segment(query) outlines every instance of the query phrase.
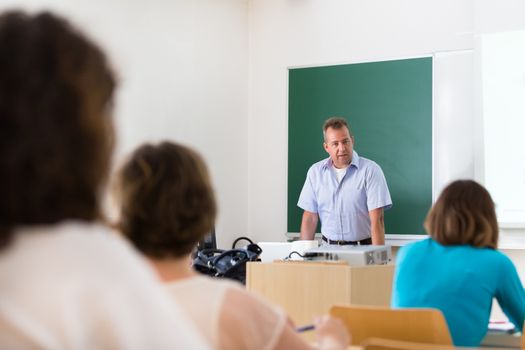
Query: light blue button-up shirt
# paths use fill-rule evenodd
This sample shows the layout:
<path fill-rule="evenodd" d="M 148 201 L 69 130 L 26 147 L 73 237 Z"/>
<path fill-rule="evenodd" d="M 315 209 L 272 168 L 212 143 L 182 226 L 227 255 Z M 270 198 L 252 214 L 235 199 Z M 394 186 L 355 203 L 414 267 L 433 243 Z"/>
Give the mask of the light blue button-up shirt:
<path fill-rule="evenodd" d="M 298 206 L 304 210 L 318 214 L 321 222 L 321 233 L 326 237 L 333 240 L 357 241 L 371 237 L 371 226 L 369 211 L 379 208 L 389 209 L 392 205 L 391 198 L 383 172 L 377 163 L 365 158 L 361 157 L 354 150 L 351 163 L 346 169 L 346 173 L 339 183 L 330 157 L 314 164 L 308 169 L 307 177 L 298 201 Z"/>

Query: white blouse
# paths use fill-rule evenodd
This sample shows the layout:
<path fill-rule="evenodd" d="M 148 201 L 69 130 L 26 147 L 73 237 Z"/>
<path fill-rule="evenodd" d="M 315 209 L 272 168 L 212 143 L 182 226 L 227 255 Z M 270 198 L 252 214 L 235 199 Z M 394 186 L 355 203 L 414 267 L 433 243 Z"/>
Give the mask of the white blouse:
<path fill-rule="evenodd" d="M 235 282 L 222 279 L 213 279 L 203 275 L 197 276 L 167 283 L 166 288 L 172 296 L 190 316 L 203 332 L 205 337 L 214 349 L 274 349 L 277 345 L 282 333 L 286 326 L 288 320 L 286 314 L 279 308 L 269 303 L 252 293 L 247 292 L 242 286 Z"/>
<path fill-rule="evenodd" d="M 13 241 L 0 252 L 0 348 L 5 349 L 203 349 L 208 347 L 199 332 L 168 296 L 152 270 L 127 242 L 101 225 L 76 222 L 67 222 L 58 225 L 27 228 L 16 231 Z"/>

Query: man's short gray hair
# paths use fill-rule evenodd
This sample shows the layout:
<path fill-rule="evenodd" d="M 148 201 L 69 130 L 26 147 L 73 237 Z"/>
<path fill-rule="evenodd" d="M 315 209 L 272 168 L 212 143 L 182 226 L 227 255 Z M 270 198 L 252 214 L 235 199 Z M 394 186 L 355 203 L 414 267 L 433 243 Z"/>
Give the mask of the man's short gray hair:
<path fill-rule="evenodd" d="M 347 119 L 341 118 L 343 117 L 333 116 L 335 117 L 331 117 L 324 122 L 323 127 L 323 135 L 326 140 L 326 131 L 328 128 L 339 129 L 346 127 L 348 130 L 351 137 L 353 137 L 350 127 L 346 120 Z"/>

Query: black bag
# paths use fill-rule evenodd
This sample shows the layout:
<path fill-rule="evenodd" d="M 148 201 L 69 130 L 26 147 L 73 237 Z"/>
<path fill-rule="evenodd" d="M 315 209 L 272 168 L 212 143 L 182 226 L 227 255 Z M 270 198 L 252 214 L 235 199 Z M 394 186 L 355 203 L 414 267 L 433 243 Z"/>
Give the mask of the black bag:
<path fill-rule="evenodd" d="M 246 263 L 250 261 L 260 261 L 259 256 L 262 252 L 262 249 L 256 244 L 251 243 L 245 247 L 237 249 L 226 250 L 216 249 L 206 249 L 198 251 L 196 256 L 193 261 L 193 267 L 201 273 L 214 277 L 227 278 L 235 280 L 245 284 L 246 276 Z"/>

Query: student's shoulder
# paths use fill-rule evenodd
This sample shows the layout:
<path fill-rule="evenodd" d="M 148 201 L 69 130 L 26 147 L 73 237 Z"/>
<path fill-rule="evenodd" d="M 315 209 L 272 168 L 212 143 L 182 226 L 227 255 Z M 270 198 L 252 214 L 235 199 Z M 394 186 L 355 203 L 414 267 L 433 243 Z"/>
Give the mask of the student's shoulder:
<path fill-rule="evenodd" d="M 425 237 L 425 238 L 409 243 L 404 246 L 400 248 L 400 251 L 406 251 L 404 252 L 412 251 L 416 251 L 420 249 L 428 248 L 436 243 L 433 239 L 429 237 Z"/>
<path fill-rule="evenodd" d="M 200 286 L 198 287 L 204 288 L 210 290 L 237 290 L 244 291 L 244 289 L 240 282 L 224 278 L 214 278 L 203 274 L 199 274 L 188 280 L 195 284 Z"/>
<path fill-rule="evenodd" d="M 21 229 L 16 232 L 16 239 L 10 250 L 15 254 L 22 255 L 29 250 L 33 253 L 35 263 L 46 265 L 64 265 L 69 269 L 68 264 L 75 263 L 81 266 L 85 263 L 85 267 L 105 265 L 108 259 L 118 264 L 123 257 L 125 261 L 129 258 L 136 260 L 138 254 L 120 235 L 101 224 L 70 221 L 52 225 Z"/>
<path fill-rule="evenodd" d="M 435 243 L 431 238 L 424 238 L 424 239 L 413 242 L 401 247 L 398 252 L 397 258 L 403 258 L 407 256 L 419 254 L 426 254 L 427 251 L 432 248 Z"/>
<path fill-rule="evenodd" d="M 482 249 L 484 257 L 484 258 L 491 263 L 500 267 L 501 269 L 506 270 L 515 270 L 515 268 L 514 264 L 510 258 L 505 254 L 497 249 L 484 248 Z"/>
<path fill-rule="evenodd" d="M 70 241 L 75 243 L 78 246 L 84 247 L 83 251 L 98 251 L 97 259 L 91 259 L 93 264 L 97 264 L 95 260 L 102 260 L 101 263 L 106 259 L 113 261 L 118 265 L 121 258 L 126 262 L 130 260 L 135 262 L 141 259 L 139 254 L 123 236 L 119 233 L 102 224 L 96 223 L 88 225 L 80 225 L 76 224 L 65 226 L 61 233 L 65 236 L 69 236 Z"/>
<path fill-rule="evenodd" d="M 77 268 L 86 278 L 94 278 L 110 284 L 122 284 L 131 283 L 136 285 L 149 283 L 155 275 L 152 269 L 134 247 L 117 232 L 102 224 L 96 223 L 88 224 L 66 223 L 57 230 L 57 237 L 61 242 L 62 246 L 58 252 L 65 265 L 71 264 Z"/>

